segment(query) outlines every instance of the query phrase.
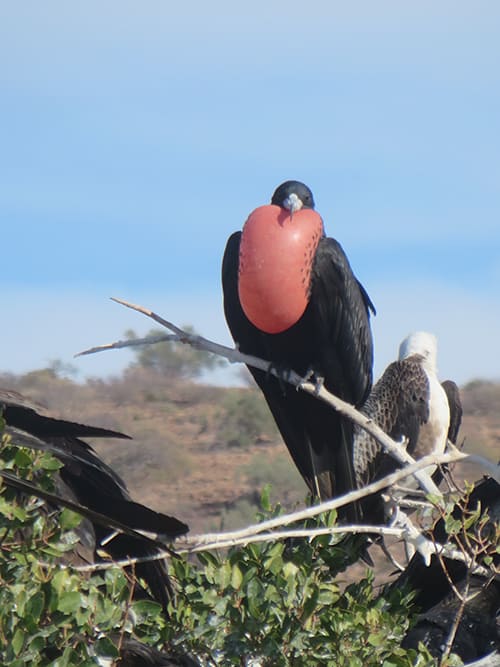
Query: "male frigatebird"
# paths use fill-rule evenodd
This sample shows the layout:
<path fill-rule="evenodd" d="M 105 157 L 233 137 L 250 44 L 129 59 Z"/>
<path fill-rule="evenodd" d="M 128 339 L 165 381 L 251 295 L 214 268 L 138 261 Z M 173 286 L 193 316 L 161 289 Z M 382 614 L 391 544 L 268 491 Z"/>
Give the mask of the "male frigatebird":
<path fill-rule="evenodd" d="M 234 340 L 241 351 L 269 361 L 283 373 L 290 368 L 302 376 L 312 375 L 330 391 L 356 406 L 362 405 L 370 390 L 372 381 L 372 341 L 368 311 L 375 311 L 366 291 L 355 277 L 343 249 L 336 240 L 325 236 L 322 218 L 314 209 L 313 195 L 307 186 L 297 181 L 287 181 L 277 188 L 269 205 L 259 207 L 251 213 L 242 230 L 231 235 L 226 246 L 222 269 L 225 315 Z M 271 375 L 250 367 L 250 371 L 263 393 L 295 463 L 313 495 L 325 499 L 341 494 L 355 487 L 352 457 L 352 426 L 330 407 L 316 398 L 300 391 Z"/>

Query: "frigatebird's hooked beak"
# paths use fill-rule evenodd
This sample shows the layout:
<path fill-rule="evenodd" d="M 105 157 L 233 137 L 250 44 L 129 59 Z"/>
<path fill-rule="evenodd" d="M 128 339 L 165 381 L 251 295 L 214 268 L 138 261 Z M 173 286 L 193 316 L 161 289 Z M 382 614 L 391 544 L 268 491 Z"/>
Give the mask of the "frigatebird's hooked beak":
<path fill-rule="evenodd" d="M 303 207 L 303 203 L 296 193 L 292 193 L 283 201 L 283 205 L 290 213 L 290 218 L 292 221 L 294 212 L 299 210 Z"/>

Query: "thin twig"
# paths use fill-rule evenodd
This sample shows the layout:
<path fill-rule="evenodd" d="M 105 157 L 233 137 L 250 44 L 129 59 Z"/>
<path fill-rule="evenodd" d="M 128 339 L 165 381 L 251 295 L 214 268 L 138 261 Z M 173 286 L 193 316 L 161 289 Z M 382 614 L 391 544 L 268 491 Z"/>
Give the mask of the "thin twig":
<path fill-rule="evenodd" d="M 425 471 L 426 466 L 468 459 L 483 465 L 494 478 L 500 482 L 500 467 L 476 455 L 468 455 L 453 447 L 448 454 L 427 456 L 416 462 L 399 443 L 395 442 L 373 422 L 349 404 L 331 394 L 321 385 L 305 380 L 292 370 L 287 374 L 286 381 L 299 389 L 317 397 L 330 405 L 341 414 L 347 417 L 374 437 L 391 456 L 406 466 L 383 479 L 334 499 L 291 515 L 286 515 L 242 530 L 223 535 L 206 535 L 184 540 L 187 549 L 192 540 L 197 540 L 197 544 L 190 549 L 198 549 L 210 543 L 210 547 L 232 544 L 236 541 L 248 541 L 264 539 L 262 533 L 292 522 L 306 519 L 325 511 L 332 510 L 381 490 L 410 475 L 416 477 L 421 487 L 436 498 L 442 498 L 442 494 Z M 118 298 L 111 298 L 117 303 L 145 315 L 167 329 L 173 332 L 173 338 L 168 338 L 223 357 L 231 363 L 244 363 L 278 377 L 278 373 L 270 362 L 216 343 L 198 335 L 186 331 L 147 308 Z M 432 550 L 429 546 L 430 542 L 415 528 L 404 514 L 406 539 L 413 543 L 421 553 L 425 561 L 429 562 Z M 158 341 L 150 338 L 128 341 L 121 341 L 83 351 L 80 355 L 137 344 L 150 344 Z M 362 532 L 358 525 L 357 532 Z"/>
<path fill-rule="evenodd" d="M 394 537 L 398 539 L 405 539 L 407 532 L 407 527 L 367 526 L 339 526 L 308 529 L 281 530 L 270 533 L 256 534 L 245 538 L 224 540 L 224 534 L 220 534 L 218 540 L 211 542 L 204 542 L 205 536 L 200 536 L 199 544 L 186 544 L 175 552 L 187 554 L 225 548 L 253 543 L 258 543 L 296 538 L 312 539 L 316 537 L 330 534 L 335 535 L 355 534 L 359 533 Z M 70 569 L 76 571 L 87 572 L 111 569 L 115 567 L 128 567 L 133 565 L 161 560 L 171 555 L 166 551 L 161 551 L 144 557 L 132 557 L 119 560 L 111 560 L 84 565 L 78 565 L 40 562 L 44 567 Z M 473 564 L 470 558 L 459 551 L 448 546 L 429 542 L 430 554 L 442 554 L 448 558 L 458 560 L 473 567 L 473 574 L 491 578 L 491 572 L 485 567 Z"/>
<path fill-rule="evenodd" d="M 137 338 L 121 340 L 108 344 L 101 345 L 90 348 L 75 355 L 75 357 L 88 355 L 103 351 L 114 349 L 120 349 L 128 347 L 155 344 L 162 342 L 179 342 L 180 340 L 179 336 L 175 334 L 162 334 L 155 336 L 150 336 L 142 338 Z"/>
<path fill-rule="evenodd" d="M 257 530 L 260 532 L 314 517 L 321 513 L 333 510 L 361 499 L 382 490 L 414 472 L 440 461 L 449 462 L 457 460 L 457 456 L 464 456 L 460 454 L 453 454 L 429 455 L 406 467 L 398 470 L 384 477 L 361 488 L 313 506 L 257 524 L 241 531 L 234 531 L 234 536 L 238 537 L 253 533 Z"/>

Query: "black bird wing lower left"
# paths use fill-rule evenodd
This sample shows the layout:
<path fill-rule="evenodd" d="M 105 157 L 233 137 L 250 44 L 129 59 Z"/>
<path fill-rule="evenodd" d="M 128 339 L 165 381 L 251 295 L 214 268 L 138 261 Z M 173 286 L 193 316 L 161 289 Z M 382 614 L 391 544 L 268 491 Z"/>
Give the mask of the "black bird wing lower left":
<path fill-rule="evenodd" d="M 75 512 L 88 519 L 93 523 L 108 529 L 116 530 L 132 537 L 149 542 L 156 547 L 164 545 L 157 540 L 158 534 L 147 535 L 145 531 L 135 530 L 128 525 L 113 518 L 105 512 L 99 512 L 91 509 L 68 497 L 64 497 L 60 494 L 47 491 L 28 480 L 23 479 L 7 471 L 0 470 L 0 476 L 7 486 L 28 495 L 31 495 L 46 501 L 54 507 L 65 507 Z M 137 503 L 131 503 L 137 506 Z"/>
<path fill-rule="evenodd" d="M 141 531 L 148 533 L 154 538 L 172 539 L 187 532 L 188 526 L 174 517 L 162 514 L 132 500 L 124 482 L 105 462 L 100 459 L 90 445 L 76 437 L 76 433 L 96 436 L 127 437 L 116 432 L 40 415 L 23 397 L 20 401 L 9 392 L 0 392 L 0 403 L 3 407 L 3 418 L 6 423 L 6 432 L 11 435 L 12 444 L 51 452 L 63 464 L 54 476 L 58 491 L 44 498 L 45 492 L 32 483 L 4 476 L 4 481 L 14 488 L 43 498 L 54 506 L 66 506 L 78 512 L 91 522 L 95 536 L 95 549 L 115 531 L 120 531 L 106 544 L 106 550 L 112 558 L 118 560 L 129 557 L 146 557 L 155 555 L 160 549 L 156 540 L 143 535 Z M 154 597 L 166 608 L 172 593 L 172 589 L 164 560 L 156 560 L 137 564 L 136 574 L 144 578 L 148 584 Z"/>

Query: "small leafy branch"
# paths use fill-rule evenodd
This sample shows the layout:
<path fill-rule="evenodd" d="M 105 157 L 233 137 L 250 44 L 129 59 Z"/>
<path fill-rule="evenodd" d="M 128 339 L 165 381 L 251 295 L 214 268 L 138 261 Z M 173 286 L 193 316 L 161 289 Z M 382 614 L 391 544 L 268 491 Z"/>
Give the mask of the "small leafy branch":
<path fill-rule="evenodd" d="M 453 544 L 468 565 L 464 570 L 464 576 L 457 582 L 450 571 L 450 566 L 441 550 L 436 552 L 441 567 L 455 598 L 456 606 L 456 613 L 447 638 L 442 657 L 442 665 L 446 664 L 452 651 L 453 644 L 467 608 L 494 580 L 500 580 L 500 524 L 497 517 L 493 520 L 488 511 L 484 509 L 479 501 L 474 503 L 472 497 L 474 486 L 466 483 L 465 493 L 459 495 L 453 493 L 445 507 L 439 505 L 435 506 L 437 517 L 431 534 L 434 535 L 444 527 L 449 542 Z M 480 572 L 485 575 L 478 586 L 476 573 Z M 498 512 L 499 508 L 492 510 Z"/>

